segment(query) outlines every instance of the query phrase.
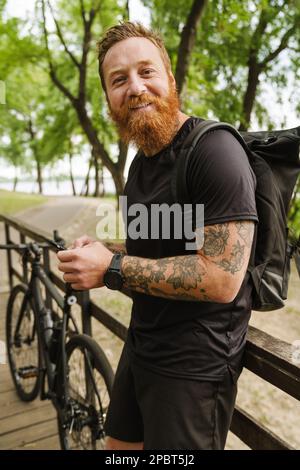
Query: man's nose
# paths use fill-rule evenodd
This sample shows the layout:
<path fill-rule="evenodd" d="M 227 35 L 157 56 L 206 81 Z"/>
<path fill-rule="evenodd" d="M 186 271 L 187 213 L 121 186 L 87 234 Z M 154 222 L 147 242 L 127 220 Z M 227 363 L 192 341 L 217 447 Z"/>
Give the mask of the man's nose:
<path fill-rule="evenodd" d="M 139 96 L 147 91 L 147 89 L 146 87 L 143 79 L 137 75 L 135 75 L 130 77 L 129 82 L 128 93 L 129 97 L 134 96 Z"/>

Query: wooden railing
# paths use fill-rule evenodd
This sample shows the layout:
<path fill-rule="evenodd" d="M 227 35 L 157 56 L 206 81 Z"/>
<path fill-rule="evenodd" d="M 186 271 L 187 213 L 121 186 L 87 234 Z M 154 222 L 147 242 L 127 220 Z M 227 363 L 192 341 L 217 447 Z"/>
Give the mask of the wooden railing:
<path fill-rule="evenodd" d="M 250 326 L 248 331 L 245 355 L 245 367 L 255 374 L 300 401 L 300 364 L 293 363 L 291 345 L 275 338 L 255 328 Z M 252 449 L 269 450 L 292 450 L 293 447 L 281 439 L 241 408 L 236 406 L 231 425 L 231 431 Z M 107 312 L 90 300 L 89 292 L 78 293 L 78 302 L 81 307 L 82 327 L 84 333 L 92 335 L 91 317 L 96 319 L 123 341 L 127 338 L 127 328 Z M 11 238 L 11 228 L 17 232 L 21 243 L 26 243 L 28 239 L 43 242 L 49 241 L 49 236 L 31 228 L 25 224 L 12 217 L 0 216 L 4 224 L 6 243 L 19 243 Z M 27 265 L 23 264 L 23 273 L 18 272 L 13 265 L 12 253 L 7 250 L 7 259 L 10 288 L 13 286 L 14 277 L 26 283 L 28 279 Z M 49 249 L 44 249 L 43 260 L 43 266 L 55 285 L 63 291 L 65 290 L 65 284 L 51 269 L 50 262 Z M 127 291 L 122 291 L 126 296 L 131 294 Z M 47 302 L 52 302 L 48 297 Z"/>

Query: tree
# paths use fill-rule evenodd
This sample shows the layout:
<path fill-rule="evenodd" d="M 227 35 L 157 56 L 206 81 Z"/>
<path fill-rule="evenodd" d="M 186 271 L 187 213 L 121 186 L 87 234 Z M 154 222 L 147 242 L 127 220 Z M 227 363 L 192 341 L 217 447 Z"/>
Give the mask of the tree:
<path fill-rule="evenodd" d="M 278 90 L 279 102 L 282 89 L 286 86 L 288 74 L 293 73 L 299 84 L 300 46 L 300 30 L 297 26 L 300 22 L 300 3 L 293 0 L 249 0 L 242 2 L 235 0 L 211 0 L 202 11 L 196 25 L 196 15 L 194 19 L 194 26 L 197 30 L 195 39 L 190 27 L 189 46 L 183 54 L 182 44 L 189 42 L 185 39 L 196 2 L 191 0 L 179 0 L 175 3 L 170 0 L 144 0 L 144 4 L 150 8 L 152 13 L 152 25 L 160 29 L 166 41 L 167 48 L 171 58 L 174 71 L 176 63 L 187 71 L 184 79 L 176 70 L 183 106 L 186 112 L 228 121 L 245 130 L 249 127 L 253 115 L 257 118 L 260 124 L 267 123 L 268 127 L 273 126 L 271 109 L 264 106 L 260 99 L 263 89 L 262 85 L 268 83 Z M 284 50 L 287 54 L 286 63 L 282 66 L 280 62 Z M 185 88 L 180 87 L 183 79 L 187 82 Z"/>
<path fill-rule="evenodd" d="M 206 0 L 194 0 L 190 10 L 188 14 L 186 22 L 182 30 L 180 38 L 180 43 L 178 49 L 176 69 L 175 74 L 175 78 L 179 95 L 181 94 L 185 82 L 188 69 L 195 42 L 197 30 L 198 27 L 207 2 Z"/>
<path fill-rule="evenodd" d="M 101 137 L 99 117 L 95 117 L 96 113 L 101 114 L 102 122 L 108 118 L 108 114 L 104 94 L 98 91 L 97 106 L 92 106 L 95 93 L 88 85 L 95 82 L 94 77 L 89 81 L 89 70 L 95 63 L 95 54 L 90 58 L 91 46 L 95 39 L 96 34 L 101 32 L 102 28 L 117 20 L 118 15 L 126 14 L 126 5 L 121 8 L 117 3 L 82 0 L 78 0 L 76 6 L 64 0 L 57 2 L 57 8 L 60 12 L 60 22 L 53 6 L 53 2 L 41 0 L 42 20 L 41 24 L 43 30 L 49 74 L 53 83 L 65 97 L 76 112 L 79 122 L 91 146 L 96 170 L 100 161 L 108 169 L 112 176 L 115 184 L 117 194 L 122 194 L 124 186 L 124 178 L 123 173 L 127 155 L 127 147 L 119 140 L 118 147 L 119 151 L 117 156 L 112 156 L 108 149 L 111 142 L 110 136 L 116 137 L 116 132 L 111 127 L 105 138 Z M 55 26 L 55 31 L 51 32 L 47 24 L 46 11 L 52 16 Z M 56 53 L 59 46 L 62 52 Z M 67 29 L 68 35 L 63 31 Z M 107 125 L 102 127 L 107 130 Z M 100 85 L 98 80 L 97 89 Z"/>
<path fill-rule="evenodd" d="M 20 33 L 24 23 L 14 18 L 4 22 L 1 18 L 0 25 L 1 32 L 0 41 L 0 52 L 1 56 L 0 77 L 6 81 L 6 103 L 0 110 L 0 134 L 2 143 L 1 150 L 2 156 L 8 160 L 12 165 L 30 169 L 30 159 L 35 160 L 39 189 L 42 193 L 42 154 L 38 152 L 37 141 L 37 132 L 35 121 L 38 111 L 41 106 L 41 98 L 40 93 L 43 87 L 43 79 L 48 78 L 45 74 L 41 75 L 40 71 L 35 69 L 32 65 L 28 66 L 28 54 L 32 54 L 30 58 L 34 61 L 40 51 L 27 35 L 23 37 Z M 17 182 L 15 179 L 15 187 Z"/>

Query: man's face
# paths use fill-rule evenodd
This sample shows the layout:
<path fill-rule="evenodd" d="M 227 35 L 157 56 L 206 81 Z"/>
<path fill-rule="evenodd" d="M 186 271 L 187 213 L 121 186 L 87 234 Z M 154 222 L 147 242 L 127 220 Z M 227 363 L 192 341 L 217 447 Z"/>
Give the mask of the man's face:
<path fill-rule="evenodd" d="M 151 41 L 145 38 L 130 38 L 117 43 L 108 51 L 102 64 L 108 102 L 112 117 L 118 126 L 121 137 L 126 143 L 133 142 L 147 154 L 153 154 L 171 141 L 176 126 L 179 104 L 173 75 L 167 71 L 159 50 Z"/>

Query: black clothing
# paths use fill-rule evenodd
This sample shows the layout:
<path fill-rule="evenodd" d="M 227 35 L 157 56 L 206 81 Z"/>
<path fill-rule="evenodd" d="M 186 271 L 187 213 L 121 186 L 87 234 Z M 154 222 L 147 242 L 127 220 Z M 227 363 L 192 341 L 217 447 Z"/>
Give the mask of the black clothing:
<path fill-rule="evenodd" d="M 132 315 L 127 340 L 128 349 L 133 362 L 162 375 L 204 381 L 221 381 L 229 370 L 235 380 L 240 373 L 246 333 L 251 309 L 251 285 L 248 273 L 235 300 L 228 304 L 174 300 L 133 292 L 133 300 Z M 198 144 L 189 163 L 187 178 L 193 202 L 204 204 L 204 225 L 220 224 L 235 220 L 257 220 L 255 201 L 255 178 L 243 148 L 229 132 L 218 130 L 210 133 Z M 148 157 L 142 154 L 131 166 L 125 190 L 128 208 L 134 203 L 142 203 L 150 209 L 151 204 L 173 204 L 170 181 L 177 150 L 197 121 L 197 118 L 191 118 L 186 121 L 169 146 L 156 155 Z M 127 235 L 126 247 L 128 255 L 155 259 L 194 253 L 185 249 L 185 239 L 132 239 Z M 134 218 L 128 215 L 128 223 Z"/>
<path fill-rule="evenodd" d="M 162 376 L 130 362 L 125 345 L 116 373 L 112 395 L 105 425 L 105 434 L 121 441 L 132 442 L 144 442 L 144 449 L 149 450 L 173 449 L 180 450 L 207 450 L 211 449 L 220 450 L 224 448 L 234 406 L 237 390 L 228 373 L 221 382 L 185 380 Z"/>

